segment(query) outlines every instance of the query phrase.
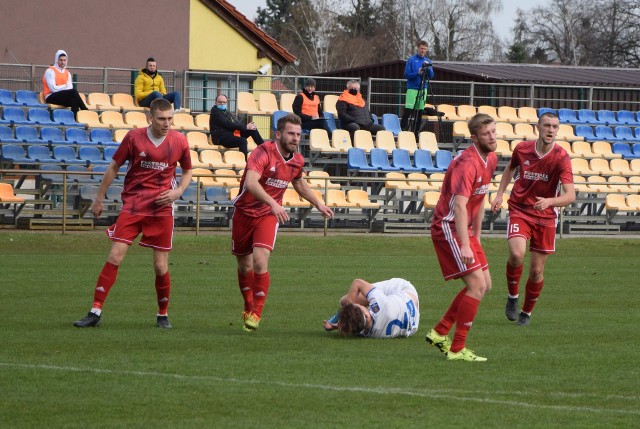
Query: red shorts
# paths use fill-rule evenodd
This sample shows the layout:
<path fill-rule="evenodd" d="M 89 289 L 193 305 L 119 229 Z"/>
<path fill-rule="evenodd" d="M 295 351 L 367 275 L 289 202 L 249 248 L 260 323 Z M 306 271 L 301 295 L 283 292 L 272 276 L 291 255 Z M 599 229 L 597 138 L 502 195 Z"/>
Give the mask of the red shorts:
<path fill-rule="evenodd" d="M 125 212 L 121 212 L 116 222 L 106 230 L 107 235 L 112 241 L 121 242 L 131 245 L 134 239 L 142 232 L 142 237 L 139 243 L 140 246 L 150 247 L 156 250 L 163 251 L 170 251 L 172 247 L 172 243 L 174 220 L 174 216 L 143 216 L 135 215 Z"/>
<path fill-rule="evenodd" d="M 510 215 L 508 221 L 507 234 L 509 239 L 516 237 L 520 237 L 530 241 L 530 250 L 535 251 L 540 253 L 551 254 L 555 253 L 555 248 L 556 226 L 546 226 L 537 224 L 517 215 Z"/>
<path fill-rule="evenodd" d="M 278 227 L 279 226 L 275 216 L 270 214 L 259 217 L 251 217 L 244 215 L 241 211 L 236 209 L 233 214 L 232 227 L 232 254 L 238 256 L 244 256 L 252 253 L 254 247 L 261 247 L 273 251 L 275 244 Z"/>
<path fill-rule="evenodd" d="M 470 235 L 470 246 L 474 256 L 474 260 L 471 265 L 467 265 L 462 262 L 460 254 L 460 248 L 457 237 L 450 240 L 442 239 L 443 240 L 432 239 L 442 272 L 445 280 L 457 279 L 462 277 L 469 273 L 479 269 L 488 270 L 488 262 L 486 256 L 482 247 L 475 236 Z"/>

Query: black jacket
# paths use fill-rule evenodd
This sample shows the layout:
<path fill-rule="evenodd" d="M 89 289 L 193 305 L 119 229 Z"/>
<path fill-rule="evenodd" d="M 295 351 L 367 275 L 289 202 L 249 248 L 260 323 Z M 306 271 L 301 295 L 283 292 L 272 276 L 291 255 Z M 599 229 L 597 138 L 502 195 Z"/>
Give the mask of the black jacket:
<path fill-rule="evenodd" d="M 367 129 L 374 123 L 370 112 L 366 105 L 363 107 L 359 107 L 341 100 L 336 103 L 336 108 L 339 120 L 340 120 L 343 127 L 346 124 L 355 122 L 360 126 Z"/>
<path fill-rule="evenodd" d="M 220 136 L 232 134 L 237 130 L 241 132 L 247 131 L 246 126 L 238 121 L 228 110 L 221 110 L 215 106 L 211 109 L 210 116 L 209 127 L 214 143 Z"/>

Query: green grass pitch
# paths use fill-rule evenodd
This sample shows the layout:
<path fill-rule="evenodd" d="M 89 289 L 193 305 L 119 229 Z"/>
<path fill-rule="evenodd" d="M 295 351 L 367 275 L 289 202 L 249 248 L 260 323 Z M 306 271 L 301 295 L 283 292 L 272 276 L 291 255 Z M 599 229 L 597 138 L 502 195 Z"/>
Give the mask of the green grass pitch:
<path fill-rule="evenodd" d="M 485 363 L 449 362 L 423 339 L 462 286 L 460 281 L 444 283 L 428 236 L 411 236 L 280 234 L 270 265 L 272 283 L 259 332 L 248 334 L 241 329 L 242 300 L 237 288 L 235 260 L 229 252 L 229 236 L 177 233 L 171 255 L 172 295 L 170 315 L 174 328 L 166 332 L 155 327 L 156 304 L 150 250 L 132 245 L 105 306 L 101 328 L 79 330 L 70 325 L 89 310 L 94 283 L 111 245 L 103 233 L 36 233 L 9 231 L 0 233 L 0 428 L 80 427 L 294 428 L 525 427 L 637 427 L 640 416 L 640 323 L 638 275 L 640 263 L 640 239 L 566 238 L 557 241 L 557 252 L 547 263 L 545 287 L 529 327 L 519 328 L 504 318 L 506 245 L 504 238 L 487 237 L 482 241 L 489 259 L 494 287 L 483 301 L 466 345 L 490 360 Z M 346 339 L 323 331 L 320 323 L 337 309 L 337 302 L 355 276 L 374 281 L 398 276 L 414 283 L 421 297 L 421 327 L 412 338 L 391 340 Z"/>

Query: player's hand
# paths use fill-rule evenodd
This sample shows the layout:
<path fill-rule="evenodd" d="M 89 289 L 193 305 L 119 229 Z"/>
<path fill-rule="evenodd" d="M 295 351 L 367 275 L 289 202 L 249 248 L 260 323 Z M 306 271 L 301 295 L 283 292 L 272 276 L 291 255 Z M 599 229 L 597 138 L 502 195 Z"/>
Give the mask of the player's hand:
<path fill-rule="evenodd" d="M 461 257 L 462 262 L 466 265 L 470 265 L 474 263 L 475 262 L 474 257 L 473 251 L 471 249 L 470 245 L 467 244 L 460 247 Z"/>
<path fill-rule="evenodd" d="M 94 218 L 98 219 L 101 215 L 103 210 L 103 201 L 100 199 L 96 199 L 92 204 L 91 209 L 94 216 Z"/>
<path fill-rule="evenodd" d="M 501 195 L 497 195 L 491 204 L 491 210 L 495 213 L 496 213 L 501 210 L 502 200 L 503 200 Z"/>
<path fill-rule="evenodd" d="M 550 198 L 536 197 L 537 201 L 534 205 L 534 209 L 542 211 L 549 207 L 553 207 L 552 199 Z"/>
<path fill-rule="evenodd" d="M 323 326 L 325 330 L 326 331 L 330 331 L 338 329 L 338 325 L 330 322 L 326 320 L 323 321 Z"/>
<path fill-rule="evenodd" d="M 315 207 L 320 211 L 324 218 L 329 218 L 333 219 L 334 217 L 334 213 L 331 209 L 324 205 L 319 205 Z"/>
<path fill-rule="evenodd" d="M 158 206 L 163 206 L 171 204 L 180 196 L 180 191 L 177 189 L 172 189 L 164 191 L 157 197 L 155 201 Z"/>
<path fill-rule="evenodd" d="M 283 224 L 289 220 L 289 217 L 287 211 L 281 206 L 277 204 L 276 204 L 270 208 L 273 214 L 276 218 L 279 224 Z"/>

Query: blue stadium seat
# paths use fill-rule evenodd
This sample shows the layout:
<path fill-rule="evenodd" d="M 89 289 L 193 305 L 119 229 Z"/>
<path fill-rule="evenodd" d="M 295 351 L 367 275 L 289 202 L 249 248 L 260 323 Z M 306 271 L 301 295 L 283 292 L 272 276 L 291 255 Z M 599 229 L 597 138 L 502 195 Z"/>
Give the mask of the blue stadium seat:
<path fill-rule="evenodd" d="M 110 160 L 105 160 L 101 151 L 97 147 L 91 146 L 84 146 L 78 148 L 78 158 L 86 163 L 86 164 L 91 165 L 101 164 L 108 165 L 110 162 Z"/>
<path fill-rule="evenodd" d="M 588 125 L 577 125 L 575 128 L 575 134 L 578 136 L 584 137 L 586 141 L 592 141 L 599 140 L 594 136 L 594 131 L 592 127 Z"/>
<path fill-rule="evenodd" d="M 98 182 L 101 182 L 104 174 L 109 165 L 101 164 L 93 166 L 92 170 L 92 178 Z M 118 184 L 122 185 L 124 182 L 124 174 L 119 173 L 117 177 L 113 180 L 112 184 Z"/>
<path fill-rule="evenodd" d="M 400 121 L 399 117 L 395 114 L 390 113 L 382 114 L 382 126 L 384 126 L 387 131 L 391 131 L 396 138 L 401 130 Z"/>
<path fill-rule="evenodd" d="M 32 163 L 33 161 L 27 157 L 24 149 L 22 146 L 9 144 L 5 144 L 0 148 L 1 150 L 0 160 L 10 162 L 16 164 Z"/>
<path fill-rule="evenodd" d="M 379 124 L 379 119 L 377 115 L 373 113 L 371 113 L 371 117 L 374 124 Z"/>
<path fill-rule="evenodd" d="M 122 185 L 118 184 L 114 185 L 115 184 L 111 184 L 107 190 L 106 195 L 106 199 L 107 199 L 113 202 L 120 203 L 122 202 L 121 194 L 123 189 Z"/>
<path fill-rule="evenodd" d="M 608 126 L 604 126 L 600 125 L 595 127 L 594 135 L 597 140 L 604 140 L 609 142 L 622 141 L 622 139 L 617 138 L 613 133 L 613 129 Z"/>
<path fill-rule="evenodd" d="M 392 166 L 389 162 L 388 152 L 384 149 L 375 148 L 370 150 L 370 163 L 373 168 L 380 171 L 400 171 L 400 169 Z"/>
<path fill-rule="evenodd" d="M 635 113 L 628 110 L 620 110 L 619 112 L 618 110 L 616 117 L 618 121 L 618 122 L 622 123 L 626 125 L 636 126 L 640 126 L 640 122 L 636 118 Z"/>
<path fill-rule="evenodd" d="M 276 132 L 277 126 L 277 121 L 281 118 L 290 113 L 282 110 L 278 110 L 273 113 L 272 118 L 272 131 Z"/>
<path fill-rule="evenodd" d="M 615 115 L 613 111 L 609 110 L 599 110 L 598 113 L 598 119 L 602 121 L 606 122 L 607 125 L 625 125 L 619 121 L 618 120 Z"/>
<path fill-rule="evenodd" d="M 452 152 L 445 150 L 437 150 L 435 153 L 435 164 L 440 170 L 446 171 L 453 159 Z"/>
<path fill-rule="evenodd" d="M 616 154 L 621 154 L 624 159 L 628 159 L 633 158 L 633 154 L 631 146 L 627 143 L 621 142 L 614 142 L 616 143 L 612 143 L 612 152 Z"/>
<path fill-rule="evenodd" d="M 220 205 L 231 205 L 231 201 L 228 194 L 227 189 L 222 187 L 207 187 L 205 191 L 205 197 L 206 201 Z"/>
<path fill-rule="evenodd" d="M 54 172 L 63 171 L 62 166 L 55 164 L 48 164 L 46 165 L 41 165 L 40 170 L 41 172 L 39 178 L 40 180 L 50 182 L 54 184 L 63 184 L 63 174 L 54 174 L 49 172 Z"/>
<path fill-rule="evenodd" d="M 395 168 L 399 169 L 404 172 L 421 172 L 422 169 L 413 165 L 411 161 L 411 157 L 409 151 L 404 149 L 394 149 L 392 152 L 392 164 Z"/>
<path fill-rule="evenodd" d="M 30 121 L 26 118 L 24 110 L 20 108 L 14 107 L 7 107 L 3 109 L 3 118 L 5 123 L 9 123 L 13 125 L 35 125 L 35 122 Z"/>
<path fill-rule="evenodd" d="M 90 140 L 85 130 L 76 128 L 70 128 L 66 130 L 66 140 L 68 144 L 87 145 L 97 145 L 97 143 Z"/>
<path fill-rule="evenodd" d="M 14 100 L 14 95 L 12 91 L 4 89 L 0 89 L 0 105 L 5 107 L 8 106 L 16 106 L 21 105 Z"/>
<path fill-rule="evenodd" d="M 189 203 L 194 204 L 198 202 L 198 197 L 199 191 L 198 186 L 194 184 L 190 184 L 184 192 L 179 199 L 185 202 Z M 205 197 L 205 193 L 200 192 L 200 204 L 213 204 L 213 201 L 208 201 Z M 220 194 L 227 195 L 227 187 L 208 187 L 211 189 L 217 189 Z"/>
<path fill-rule="evenodd" d="M 78 159 L 75 149 L 73 147 L 61 145 L 62 146 L 55 146 L 53 149 L 53 156 L 59 163 L 70 164 L 86 164 L 86 161 Z"/>
<path fill-rule="evenodd" d="M 69 142 L 63 137 L 62 129 L 55 127 L 43 127 L 40 131 L 41 139 L 46 142 L 50 144 L 68 144 Z"/>
<path fill-rule="evenodd" d="M 15 94 L 15 99 L 18 104 L 23 106 L 32 107 L 47 108 L 49 105 L 41 103 L 38 100 L 38 95 L 34 91 L 26 90 L 17 90 Z"/>
<path fill-rule="evenodd" d="M 65 127 L 83 127 L 84 129 L 85 124 L 77 122 L 72 111 L 64 109 L 55 109 L 52 113 L 53 120 L 56 124 L 61 125 Z"/>
<path fill-rule="evenodd" d="M 30 108 L 28 114 L 28 118 L 30 121 L 39 125 L 56 125 L 56 123 L 51 120 L 50 114 L 48 110 L 40 108 Z"/>
<path fill-rule="evenodd" d="M 29 159 L 36 163 L 60 163 L 57 159 L 53 158 L 51 153 L 49 149 L 45 146 L 39 145 L 32 145 L 27 147 L 27 155 Z"/>
<path fill-rule="evenodd" d="M 9 126 L 0 125 L 0 143 L 18 143 L 22 141 L 20 140 L 15 138 L 13 134 L 12 130 Z"/>
<path fill-rule="evenodd" d="M 38 135 L 38 132 L 36 128 L 29 126 L 19 126 L 15 128 L 15 135 L 17 139 L 24 143 L 33 144 L 47 144 L 47 142 L 42 140 Z"/>
<path fill-rule="evenodd" d="M 118 146 L 120 143 L 114 141 L 112 132 L 108 129 L 101 129 L 97 128 L 90 131 L 90 135 L 91 141 L 97 144 L 104 146 Z"/>
<path fill-rule="evenodd" d="M 104 150 L 104 158 L 110 162 L 117 149 L 116 147 L 105 147 Z"/>
<path fill-rule="evenodd" d="M 426 173 L 443 172 L 443 170 L 434 166 L 432 156 L 429 150 L 419 149 L 414 152 L 414 165 L 422 170 L 422 172 Z"/>
<path fill-rule="evenodd" d="M 328 112 L 323 112 L 323 115 L 325 119 L 329 129 L 332 132 L 337 129 L 337 126 L 335 117 L 332 113 Z"/>
<path fill-rule="evenodd" d="M 558 116 L 560 123 L 571 124 L 582 124 L 586 122 L 580 121 L 575 110 L 563 108 L 558 110 Z"/>
<path fill-rule="evenodd" d="M 595 111 L 588 109 L 579 109 L 578 112 L 578 120 L 582 123 L 593 125 L 606 125 L 608 122 L 601 120 L 596 117 Z"/>
<path fill-rule="evenodd" d="M 82 200 L 87 200 L 94 201 L 96 198 L 99 188 L 100 187 L 94 184 L 84 184 L 80 187 L 79 191 L 79 195 Z"/>
<path fill-rule="evenodd" d="M 634 142 L 637 140 L 633 133 L 632 129 L 630 127 L 626 126 L 617 126 L 614 130 L 614 134 L 617 139 L 620 139 L 626 142 Z"/>
<path fill-rule="evenodd" d="M 91 175 L 85 174 L 87 175 L 81 174 L 67 174 L 67 182 L 90 183 L 95 183 L 95 180 L 93 180 Z M 87 166 L 75 165 L 69 165 L 66 169 L 66 171 L 71 172 L 88 172 Z"/>
<path fill-rule="evenodd" d="M 632 151 L 635 158 L 640 158 L 640 143 L 635 143 L 634 145 L 633 143 Z"/>
<path fill-rule="evenodd" d="M 360 148 L 349 148 L 347 154 L 347 166 L 349 170 L 364 171 L 376 171 L 377 169 L 373 167 L 368 163 L 365 150 Z"/>
<path fill-rule="evenodd" d="M 556 109 L 550 108 L 542 107 L 538 109 L 538 117 L 542 116 L 545 113 L 552 113 L 556 115 L 558 115 L 558 111 Z"/>

